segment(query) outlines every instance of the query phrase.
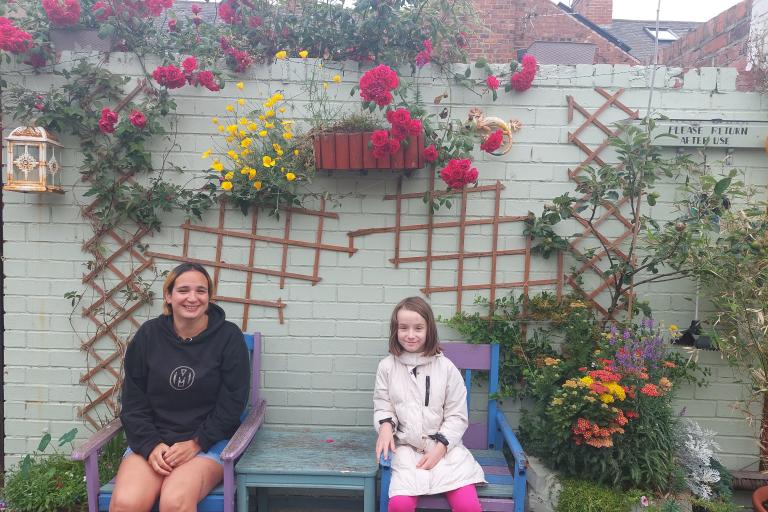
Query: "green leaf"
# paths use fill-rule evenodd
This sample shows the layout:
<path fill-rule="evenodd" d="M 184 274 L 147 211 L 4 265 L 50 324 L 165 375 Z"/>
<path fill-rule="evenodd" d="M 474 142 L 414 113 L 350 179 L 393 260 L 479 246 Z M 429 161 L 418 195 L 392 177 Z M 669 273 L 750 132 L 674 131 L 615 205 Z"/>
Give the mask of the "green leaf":
<path fill-rule="evenodd" d="M 38 446 L 37 451 L 43 452 L 47 447 L 51 441 L 51 437 L 50 433 L 45 433 L 42 437 L 40 441 Z"/>
<path fill-rule="evenodd" d="M 78 428 L 74 428 L 62 435 L 59 440 L 59 447 L 72 442 L 75 438 L 78 431 Z"/>
<path fill-rule="evenodd" d="M 468 67 L 465 71 L 464 73 L 464 77 L 469 78 L 471 75 L 471 68 Z"/>
<path fill-rule="evenodd" d="M 718 181 L 714 188 L 714 193 L 718 195 L 723 194 L 727 190 L 730 185 L 731 181 L 731 177 L 727 177 Z"/>

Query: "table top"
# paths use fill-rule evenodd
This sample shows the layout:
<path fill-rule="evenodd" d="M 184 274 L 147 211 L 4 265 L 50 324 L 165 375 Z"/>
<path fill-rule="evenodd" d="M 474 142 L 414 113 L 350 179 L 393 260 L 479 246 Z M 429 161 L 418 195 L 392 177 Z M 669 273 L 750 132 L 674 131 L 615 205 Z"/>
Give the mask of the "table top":
<path fill-rule="evenodd" d="M 360 476 L 374 476 L 378 468 L 378 462 L 375 456 L 376 433 L 371 429 L 363 431 L 338 429 L 319 429 L 283 430 L 272 428 L 261 428 L 237 464 L 235 473 L 248 474 L 282 474 Z"/>

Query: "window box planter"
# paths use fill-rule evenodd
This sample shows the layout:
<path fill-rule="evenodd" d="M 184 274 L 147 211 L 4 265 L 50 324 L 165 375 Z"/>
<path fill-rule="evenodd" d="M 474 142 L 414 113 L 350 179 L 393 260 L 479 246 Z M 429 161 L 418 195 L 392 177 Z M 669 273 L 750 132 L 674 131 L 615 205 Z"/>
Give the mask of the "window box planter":
<path fill-rule="evenodd" d="M 348 170 L 381 169 L 409 170 L 418 169 L 424 166 L 423 150 L 424 144 L 424 133 L 414 136 L 410 136 L 402 143 L 399 151 L 378 159 L 374 157 L 370 139 L 373 132 L 359 132 L 355 133 L 325 133 L 316 135 L 313 142 L 317 170 Z"/>

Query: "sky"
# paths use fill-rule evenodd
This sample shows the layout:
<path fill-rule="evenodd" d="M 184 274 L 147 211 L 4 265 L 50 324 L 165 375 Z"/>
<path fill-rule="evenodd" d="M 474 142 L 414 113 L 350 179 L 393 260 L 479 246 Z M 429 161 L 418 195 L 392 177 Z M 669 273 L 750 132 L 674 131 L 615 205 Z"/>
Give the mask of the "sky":
<path fill-rule="evenodd" d="M 707 21 L 741 1 L 742 0 L 661 0 L 660 19 L 664 21 L 695 21 L 700 22 Z M 613 19 L 655 20 L 659 0 L 613 0 Z M 562 0 L 566 4 L 570 4 L 570 0 Z M 556 4 L 561 0 L 553 0 Z"/>

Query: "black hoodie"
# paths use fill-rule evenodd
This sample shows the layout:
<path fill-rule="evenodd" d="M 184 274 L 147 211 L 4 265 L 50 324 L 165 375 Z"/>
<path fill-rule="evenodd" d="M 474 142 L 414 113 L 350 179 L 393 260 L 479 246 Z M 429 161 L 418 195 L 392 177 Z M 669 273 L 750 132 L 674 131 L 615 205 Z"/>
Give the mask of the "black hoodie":
<path fill-rule="evenodd" d="M 214 443 L 232 436 L 237 428 L 248 397 L 250 371 L 248 351 L 239 327 L 225 320 L 224 310 L 214 304 L 208 304 L 208 328 L 190 341 L 183 340 L 174 332 L 172 316 L 162 316 L 145 322 L 135 334 L 127 349 L 125 359 L 125 376 L 122 393 L 122 409 L 120 415 L 130 449 L 147 458 L 156 445 L 162 442 L 167 444 L 196 439 L 202 451 L 207 451 Z"/>

